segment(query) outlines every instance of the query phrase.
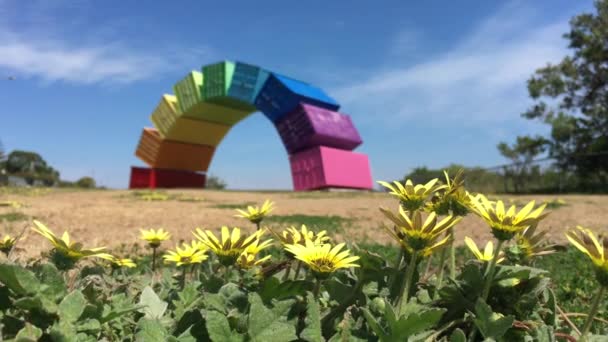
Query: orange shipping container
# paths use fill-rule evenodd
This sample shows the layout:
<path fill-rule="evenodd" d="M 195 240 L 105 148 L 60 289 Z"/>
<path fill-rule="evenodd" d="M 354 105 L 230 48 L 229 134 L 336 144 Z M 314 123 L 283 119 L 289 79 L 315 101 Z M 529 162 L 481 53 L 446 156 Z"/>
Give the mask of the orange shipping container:
<path fill-rule="evenodd" d="M 213 146 L 183 143 L 169 140 L 164 140 L 156 129 L 152 128 L 144 128 L 135 155 L 151 167 L 156 168 L 196 171 L 207 171 L 215 150 Z"/>

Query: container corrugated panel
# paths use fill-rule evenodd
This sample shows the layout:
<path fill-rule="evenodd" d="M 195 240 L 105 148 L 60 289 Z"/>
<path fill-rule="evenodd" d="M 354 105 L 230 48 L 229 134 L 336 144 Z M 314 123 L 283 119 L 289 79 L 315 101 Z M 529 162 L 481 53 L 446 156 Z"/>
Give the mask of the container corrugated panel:
<path fill-rule="evenodd" d="M 234 62 L 228 61 L 221 62 L 205 66 L 202 68 L 205 80 L 203 87 L 203 99 L 207 102 L 211 102 L 238 109 L 247 110 L 252 110 L 256 109 L 250 104 L 237 98 L 231 97 L 228 93 L 232 83 L 236 65 Z"/>
<path fill-rule="evenodd" d="M 339 104 L 328 96 L 320 89 L 303 82 L 273 73 L 269 77 L 262 88 L 255 101 L 256 108 L 265 114 L 274 123 L 278 122 L 281 118 L 294 110 L 302 102 L 335 111 L 339 110 Z"/>
<path fill-rule="evenodd" d="M 144 128 L 135 155 L 151 167 L 156 168 L 160 168 L 177 169 L 193 171 L 207 171 L 215 150 L 214 146 L 181 143 L 169 140 L 163 140 L 158 131 L 152 128 Z"/>
<path fill-rule="evenodd" d="M 154 169 L 152 172 L 153 181 L 155 188 L 204 188 L 206 181 L 206 174 L 182 170 L 158 169 Z"/>
<path fill-rule="evenodd" d="M 299 191 L 332 188 L 371 189 L 373 188 L 370 166 L 368 157 L 364 154 L 321 146 L 299 152 L 290 156 L 290 163 L 294 185 L 294 190 Z"/>
<path fill-rule="evenodd" d="M 360 136 L 353 124 L 351 118 L 347 115 L 332 111 L 323 108 L 301 103 L 294 111 L 281 119 L 276 125 L 277 129 L 286 148 L 290 154 L 301 150 L 320 145 L 347 150 L 353 150 L 362 143 Z"/>
<path fill-rule="evenodd" d="M 152 187 L 151 180 L 151 168 L 135 167 L 131 167 L 131 172 L 130 176 L 129 189 L 135 189 L 148 188 Z"/>
<path fill-rule="evenodd" d="M 181 170 L 147 168 L 141 167 L 132 167 L 129 188 L 131 189 L 152 188 L 204 188 L 206 181 L 206 175 L 201 173 Z"/>
<path fill-rule="evenodd" d="M 164 95 L 151 116 L 151 120 L 154 124 L 156 128 L 162 131 L 168 131 L 177 119 L 181 117 L 194 120 L 205 121 L 231 126 L 253 113 L 253 110 L 246 111 L 207 102 L 200 102 L 191 107 L 183 113 L 179 110 L 176 97 L 171 95 Z"/>
<path fill-rule="evenodd" d="M 253 105 L 258 94 L 267 79 L 269 75 L 269 72 L 257 66 L 252 65 L 240 62 L 236 62 L 235 69 L 230 87 L 228 91 L 229 96 L 243 101 Z"/>
<path fill-rule="evenodd" d="M 151 119 L 161 135 L 163 139 L 186 143 L 213 146 L 217 146 L 228 132 L 232 126 L 207 121 L 188 119 L 189 118 L 177 117 L 170 126 L 159 124 L 159 123 L 156 117 L 151 117 Z"/>
<path fill-rule="evenodd" d="M 196 71 L 192 71 L 184 78 L 177 83 L 174 87 L 174 92 L 177 98 L 180 111 L 185 112 L 191 107 L 203 100 L 202 90 L 204 82 L 204 78 L 202 73 Z"/>

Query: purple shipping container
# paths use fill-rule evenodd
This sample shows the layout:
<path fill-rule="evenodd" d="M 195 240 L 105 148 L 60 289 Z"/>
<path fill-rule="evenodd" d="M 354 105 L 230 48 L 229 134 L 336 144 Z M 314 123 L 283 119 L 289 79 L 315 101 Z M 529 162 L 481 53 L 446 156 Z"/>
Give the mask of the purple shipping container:
<path fill-rule="evenodd" d="M 321 145 L 346 150 L 353 150 L 362 143 L 361 137 L 352 122 L 351 118 L 347 115 L 319 107 L 308 104 L 300 103 L 296 109 L 287 115 L 276 124 L 277 129 L 286 148 L 290 154 L 312 147 Z"/>

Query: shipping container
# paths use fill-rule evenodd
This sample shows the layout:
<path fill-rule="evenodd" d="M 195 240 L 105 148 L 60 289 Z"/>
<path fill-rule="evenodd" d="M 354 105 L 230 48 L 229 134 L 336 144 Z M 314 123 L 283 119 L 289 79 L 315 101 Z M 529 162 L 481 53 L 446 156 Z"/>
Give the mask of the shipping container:
<path fill-rule="evenodd" d="M 206 175 L 201 173 L 181 170 L 147 168 L 139 167 L 132 167 L 129 188 L 131 189 L 152 188 L 204 188 L 206 181 Z"/>
<path fill-rule="evenodd" d="M 258 95 L 255 101 L 256 108 L 262 112 L 274 123 L 278 122 L 282 117 L 295 110 L 300 103 L 305 103 L 328 109 L 336 112 L 340 107 L 338 103 L 319 88 L 313 86 L 304 82 L 273 73 L 268 78 Z"/>
<path fill-rule="evenodd" d="M 228 91 L 228 95 L 233 98 L 246 102 L 252 105 L 255 103 L 255 99 L 269 76 L 269 72 L 257 66 L 240 62 L 236 62 L 231 84 Z"/>
<path fill-rule="evenodd" d="M 321 146 L 312 148 L 289 156 L 293 182 L 295 191 L 303 191 L 330 188 L 371 189 L 373 188 L 370 166 L 368 157 L 364 154 Z"/>
<path fill-rule="evenodd" d="M 207 102 L 215 103 L 242 110 L 252 111 L 256 109 L 252 104 L 234 97 L 228 95 L 233 80 L 233 76 L 235 72 L 235 63 L 230 61 L 223 61 L 221 62 L 204 66 L 202 69 L 205 81 L 202 88 L 203 99 Z"/>
<path fill-rule="evenodd" d="M 302 103 L 291 113 L 282 118 L 276 125 L 277 130 L 289 154 L 319 145 L 324 146 L 333 147 L 345 150 L 353 150 L 362 143 L 361 137 L 352 122 L 350 116 L 323 108 L 307 104 Z"/>
<path fill-rule="evenodd" d="M 215 151 L 215 147 L 206 145 L 191 144 L 183 143 L 162 139 L 158 131 L 152 128 L 144 128 L 138 145 L 135 154 L 139 158 L 151 167 L 156 168 L 176 169 L 194 171 L 207 171 Z"/>
<path fill-rule="evenodd" d="M 157 129 L 163 139 L 192 144 L 196 144 L 213 146 L 217 146 L 228 132 L 232 126 L 207 121 L 188 119 L 189 118 L 178 117 L 173 120 L 159 120 L 159 118 L 153 115 L 150 118 L 154 125 Z"/>
<path fill-rule="evenodd" d="M 197 71 L 191 71 L 187 76 L 174 85 L 173 89 L 176 95 L 180 112 L 186 112 L 190 108 L 203 100 L 202 89 L 204 81 L 203 74 Z"/>

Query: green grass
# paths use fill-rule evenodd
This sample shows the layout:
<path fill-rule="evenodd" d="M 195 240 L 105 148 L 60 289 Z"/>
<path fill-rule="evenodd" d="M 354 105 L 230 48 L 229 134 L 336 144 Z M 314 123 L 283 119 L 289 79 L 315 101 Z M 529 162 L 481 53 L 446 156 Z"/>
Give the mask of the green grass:
<path fill-rule="evenodd" d="M 11 222 L 20 221 L 29 219 L 29 216 L 19 212 L 10 212 L 8 213 L 0 214 L 0 222 L 4 221 Z"/>
<path fill-rule="evenodd" d="M 338 216 L 325 216 L 311 215 L 295 214 L 293 215 L 275 215 L 267 217 L 263 222 L 263 225 L 279 226 L 285 228 L 288 226 L 294 226 L 298 227 L 304 225 L 314 230 L 326 230 L 328 234 L 343 232 L 345 225 L 349 224 L 354 220 Z"/>
<path fill-rule="evenodd" d="M 244 202 L 242 203 L 223 203 L 215 204 L 210 206 L 211 208 L 222 209 L 245 209 L 249 206 L 254 206 L 257 204 L 254 202 Z"/>

